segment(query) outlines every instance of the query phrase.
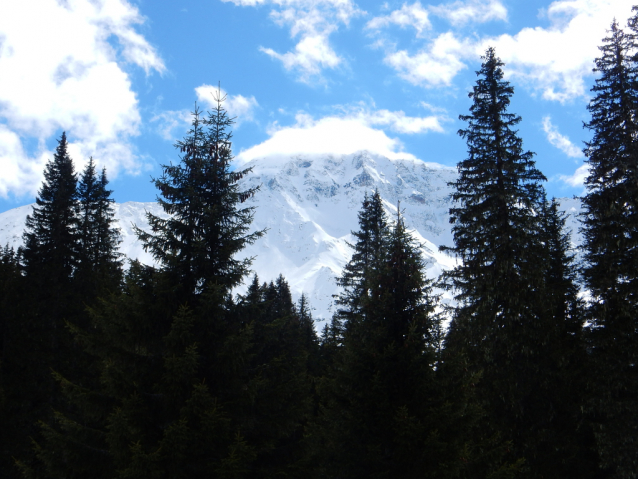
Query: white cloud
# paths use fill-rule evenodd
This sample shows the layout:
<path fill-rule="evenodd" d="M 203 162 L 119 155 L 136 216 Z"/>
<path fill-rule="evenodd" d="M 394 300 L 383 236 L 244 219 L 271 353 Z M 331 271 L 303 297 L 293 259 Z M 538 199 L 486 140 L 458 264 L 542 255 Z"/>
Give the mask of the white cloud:
<path fill-rule="evenodd" d="M 497 54 L 506 64 L 506 74 L 517 78 L 533 90 L 537 90 L 546 100 L 564 102 L 588 95 L 586 78 L 591 76 L 594 59 L 600 55 L 599 47 L 614 17 L 622 23 L 631 15 L 631 8 L 635 0 L 555 0 L 540 16 L 541 20 L 546 19 L 550 25 L 525 28 L 512 35 L 508 34 L 492 37 L 477 38 L 466 29 L 443 32 L 429 30 L 427 44 L 416 53 L 396 49 L 390 41 L 377 43 L 390 47 L 385 53 L 384 61 L 404 79 L 413 84 L 427 86 L 447 86 L 470 62 L 475 63 L 488 46 L 494 46 Z M 427 7 L 428 13 L 442 16 L 458 27 L 470 22 L 482 22 L 490 20 L 507 20 L 507 10 L 500 1 L 481 2 L 477 0 L 467 0 Z M 369 24 L 381 26 L 389 25 L 394 14 L 399 18 L 405 6 L 386 16 L 371 20 Z"/>
<path fill-rule="evenodd" d="M 447 32 L 438 36 L 425 48 L 414 55 L 410 55 L 407 51 L 403 50 L 387 53 L 384 62 L 396 70 L 402 78 L 415 85 L 434 86 L 449 85 L 458 72 L 467 67 L 462 60 L 465 56 L 476 56 L 476 49 L 472 42 L 465 40 L 460 40 L 451 32 Z"/>
<path fill-rule="evenodd" d="M 241 152 L 236 156 L 242 161 L 249 161 L 256 158 L 274 155 L 292 155 L 301 153 L 312 154 L 349 154 L 361 150 L 365 150 L 385 156 L 391 159 L 406 158 L 415 158 L 411 154 L 404 152 L 402 144 L 398 139 L 389 137 L 382 129 L 375 128 L 375 126 L 384 126 L 396 132 L 410 134 L 432 131 L 439 132 L 443 130 L 440 124 L 446 118 L 434 117 L 408 117 L 403 111 L 394 112 L 387 110 L 370 110 L 362 108 L 348 110 L 343 116 L 328 116 L 316 120 L 304 112 L 296 114 L 296 123 L 288 127 L 281 127 L 275 124 L 269 133 L 271 137 L 264 142 Z"/>
<path fill-rule="evenodd" d="M 339 29 L 340 25 L 348 26 L 351 19 L 364 13 L 358 8 L 353 0 L 222 0 L 241 6 L 253 6 L 269 4 L 273 5 L 270 15 L 273 21 L 280 26 L 290 28 L 290 37 L 296 41 L 294 49 L 284 53 L 280 53 L 268 47 L 260 47 L 261 51 L 273 58 L 281 61 L 285 69 L 296 72 L 300 81 L 308 82 L 319 76 L 324 69 L 334 69 L 343 63 L 343 58 L 338 55 L 332 47 L 329 40 L 330 35 Z"/>
<path fill-rule="evenodd" d="M 470 0 L 468 1 L 457 1 L 436 6 L 430 6 L 429 9 L 432 13 L 445 18 L 455 25 L 460 25 L 472 22 L 479 23 L 495 20 L 506 21 L 508 12 L 505 6 L 498 0 L 492 0 L 488 1 L 482 0 Z"/>
<path fill-rule="evenodd" d="M 157 132 L 165 139 L 171 141 L 181 138 L 192 122 L 192 111 L 188 109 L 181 110 L 170 110 L 161 112 L 153 116 L 150 121 L 157 124 Z M 223 105 L 230 117 L 235 117 L 235 124 L 238 125 L 246 121 L 254 121 L 254 111 L 259 106 L 257 101 L 254 96 L 248 97 L 241 95 L 228 95 L 225 90 L 220 89 L 219 92 L 222 98 L 226 97 Z M 198 102 L 203 103 L 203 116 L 207 116 L 205 111 L 216 107 L 216 103 L 215 99 L 218 95 L 218 87 L 206 84 L 194 88 Z"/>
<path fill-rule="evenodd" d="M 197 95 L 198 101 L 205 103 L 208 109 L 216 107 L 216 98 L 221 94 L 221 98 L 226 97 L 223 105 L 230 117 L 235 117 L 237 126 L 244 121 L 254 121 L 254 111 L 259 106 L 257 101 L 254 96 L 248 97 L 239 94 L 235 95 L 228 95 L 225 90 L 220 88 L 218 93 L 218 87 L 204 84 L 194 89 Z"/>
<path fill-rule="evenodd" d="M 370 126 L 386 126 L 397 133 L 410 134 L 416 134 L 430 131 L 437 132 L 443 132 L 444 130 L 440 123 L 449 120 L 444 116 L 412 117 L 408 116 L 402 111 L 377 110 L 372 111 L 360 109 L 350 114 L 349 118 L 357 119 L 363 124 Z"/>
<path fill-rule="evenodd" d="M 401 143 L 396 139 L 388 137 L 382 130 L 378 130 L 366 125 L 358 119 L 350 118 L 327 117 L 316 121 L 308 122 L 302 121 L 298 125 L 279 129 L 272 134 L 271 138 L 260 144 L 241 152 L 237 156 L 239 160 L 248 161 L 256 158 L 279 154 L 284 155 L 289 155 L 301 153 L 310 154 L 328 153 L 333 154 L 347 154 L 362 150 L 366 150 L 383 155 L 389 158 L 413 158 L 411 154 L 401 152 Z"/>
<path fill-rule="evenodd" d="M 541 91 L 544 98 L 550 100 L 564 102 L 580 96 L 586 96 L 587 90 L 584 79 L 591 74 L 594 59 L 601 54 L 598 49 L 613 19 L 619 19 L 622 24 L 631 14 L 631 7 L 635 0 L 559 0 L 552 3 L 545 13 L 551 24 L 548 28 L 525 28 L 515 35 L 503 35 L 481 41 L 483 51 L 489 45 L 494 46 L 498 55 L 506 62 L 508 71 L 525 81 L 533 88 Z"/>
<path fill-rule="evenodd" d="M 547 136 L 547 140 L 555 147 L 559 149 L 569 157 L 573 158 L 584 157 L 582 150 L 572 143 L 569 138 L 559 133 L 556 127 L 552 124 L 550 116 L 545 116 L 543 119 L 543 129 Z"/>
<path fill-rule="evenodd" d="M 571 176 L 562 175 L 558 178 L 562 181 L 573 187 L 577 187 L 584 186 L 584 183 L 589 174 L 589 164 L 583 164 Z"/>
<path fill-rule="evenodd" d="M 32 195 L 36 193 L 38 184 L 40 180 L 47 158 L 49 152 L 41 151 L 37 157 L 29 157 L 24 150 L 20 137 L 4 125 L 0 125 L 0 197 L 6 198 L 11 194 L 17 196 L 27 195 Z"/>
<path fill-rule="evenodd" d="M 0 140 L 0 151 L 14 151 L 23 165 L 16 169 L 3 162 L 0 180 L 0 196 L 21 195 L 35 192 L 42 174 L 42 157 L 51 157 L 43 146 L 45 141 L 66 129 L 72 154 L 79 167 L 91 155 L 108 168 L 112 178 L 121 170 L 134 174 L 142 168 L 128 139 L 138 133 L 140 118 L 137 98 L 122 64 L 127 62 L 142 68 L 148 73 L 153 71 L 164 72 L 164 64 L 153 48 L 134 28 L 145 20 L 128 0 L 68 0 L 64 3 L 53 0 L 0 2 L 0 72 L 0 117 L 5 124 Z M 36 152 L 27 153 L 19 138 L 35 139 L 39 146 Z M 114 37 L 121 48 L 121 56 L 109 42 Z"/>
<path fill-rule="evenodd" d="M 183 134 L 191 123 L 192 118 L 191 111 L 186 109 L 182 110 L 172 110 L 164 111 L 153 116 L 150 120 L 151 123 L 157 123 L 157 131 L 165 140 L 174 141 L 178 138 L 175 135 L 174 130 L 179 128 L 178 136 Z"/>
<path fill-rule="evenodd" d="M 432 26 L 428 16 L 427 10 L 418 1 L 411 5 L 405 4 L 398 10 L 392 11 L 389 15 L 376 17 L 371 20 L 366 24 L 366 28 L 376 30 L 392 25 L 397 25 L 402 28 L 409 27 L 413 27 L 417 33 L 417 37 L 422 36 L 424 31 L 429 30 Z"/>

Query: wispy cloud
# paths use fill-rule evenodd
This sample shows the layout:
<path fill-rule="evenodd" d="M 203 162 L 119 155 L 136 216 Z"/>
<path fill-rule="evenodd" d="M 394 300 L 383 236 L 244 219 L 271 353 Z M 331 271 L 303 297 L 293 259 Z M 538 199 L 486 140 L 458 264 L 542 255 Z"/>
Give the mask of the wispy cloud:
<path fill-rule="evenodd" d="M 424 38 L 424 44 L 416 51 L 396 48 L 396 42 L 380 41 L 376 44 L 385 48 L 385 63 L 395 70 L 400 77 L 413 84 L 429 87 L 450 85 L 456 76 L 471 63 L 475 63 L 488 46 L 495 47 L 497 54 L 507 64 L 506 73 L 517 78 L 530 89 L 537 92 L 545 99 L 564 103 L 587 95 L 586 81 L 592 74 L 592 63 L 600 53 L 598 48 L 613 18 L 624 19 L 629 18 L 634 0 L 556 0 L 539 16 L 539 21 L 548 25 L 525 28 L 514 34 L 476 37 L 475 32 L 468 29 L 466 24 L 496 20 L 507 21 L 507 10 L 502 1 L 495 0 L 484 2 L 476 0 L 448 2 L 435 6 L 420 7 L 418 2 L 411 5 L 406 4 L 386 15 L 374 18 L 367 23 L 374 26 L 375 33 L 392 24 L 407 25 L 415 21 L 407 12 L 414 8 L 419 8 L 429 15 L 428 20 L 434 15 L 447 19 L 454 28 L 444 31 L 422 27 L 419 31 Z"/>
<path fill-rule="evenodd" d="M 464 57 L 476 55 L 472 42 L 458 38 L 451 32 L 447 32 L 437 37 L 424 48 L 415 54 L 411 54 L 406 50 L 400 50 L 387 53 L 384 60 L 386 64 L 396 70 L 400 77 L 413 84 L 427 86 L 443 86 L 450 85 L 454 77 L 467 66 L 463 61 Z"/>
<path fill-rule="evenodd" d="M 415 134 L 431 132 L 438 132 L 440 133 L 444 131 L 442 124 L 451 120 L 447 116 L 440 114 L 423 117 L 416 117 L 407 115 L 402 111 L 392 111 L 385 109 L 378 110 L 360 107 L 345 109 L 346 113 L 343 118 L 355 119 L 368 126 L 381 126 L 386 127 L 392 131 L 403 134 Z"/>
<path fill-rule="evenodd" d="M 482 23 L 495 20 L 506 21 L 508 16 L 507 9 L 500 0 L 492 0 L 488 1 L 482 0 L 470 0 L 468 1 L 459 1 L 433 6 L 429 6 L 429 10 L 436 15 L 446 18 L 454 25 L 461 25 L 469 23 Z"/>
<path fill-rule="evenodd" d="M 215 86 L 204 84 L 194 89 L 197 100 L 202 105 L 204 110 L 209 110 L 216 107 L 216 98 L 226 98 L 223 105 L 229 116 L 235 118 L 235 125 L 238 126 L 243 122 L 254 121 L 254 115 L 255 111 L 259 106 L 257 101 L 254 96 L 246 97 L 240 94 L 234 95 L 229 95 L 225 90 Z M 150 121 L 155 124 L 157 133 L 165 139 L 169 141 L 174 141 L 182 136 L 192 121 L 192 112 L 188 109 L 170 110 L 160 112 L 154 115 Z"/>
<path fill-rule="evenodd" d="M 299 80 L 308 83 L 319 78 L 324 69 L 335 69 L 343 63 L 344 59 L 335 51 L 330 42 L 330 35 L 337 31 L 340 26 L 348 26 L 352 18 L 364 14 L 352 0 L 222 0 L 241 6 L 253 6 L 269 4 L 274 6 L 269 15 L 277 25 L 289 28 L 291 38 L 296 41 L 294 49 L 284 53 L 280 53 L 269 47 L 265 46 L 260 47 L 260 51 L 281 62 L 285 69 L 296 73 Z"/>
<path fill-rule="evenodd" d="M 236 125 L 248 121 L 253 121 L 255 111 L 259 106 L 257 101 L 254 96 L 246 97 L 240 94 L 234 95 L 229 95 L 225 90 L 215 86 L 204 84 L 194 89 L 199 102 L 203 102 L 208 108 L 212 108 L 216 107 L 216 98 L 226 98 L 223 105 L 230 117 L 235 117 Z"/>
<path fill-rule="evenodd" d="M 566 102 L 578 97 L 586 97 L 587 91 L 585 79 L 592 74 L 592 67 L 594 59 L 601 54 L 598 48 L 614 18 L 625 19 L 631 15 L 632 0 L 557 0 L 552 3 L 543 14 L 550 24 L 547 28 L 525 28 L 514 35 L 503 35 L 493 38 L 484 39 L 481 43 L 483 49 L 490 45 L 495 47 L 498 54 L 507 63 L 509 72 L 524 82 L 531 88 L 540 92 L 545 99 L 553 101 Z"/>
<path fill-rule="evenodd" d="M 550 144 L 559 149 L 569 157 L 574 158 L 584 157 L 581 149 L 574 145 L 567 136 L 561 135 L 555 125 L 552 124 L 550 115 L 543 118 L 543 129 Z"/>
<path fill-rule="evenodd" d="M 584 183 L 589 174 L 589 165 L 585 164 L 576 169 L 575 173 L 569 176 L 565 175 L 559 175 L 560 180 L 569 185 L 573 187 L 579 187 L 584 186 Z"/>
<path fill-rule="evenodd" d="M 423 35 L 425 31 L 429 30 L 432 26 L 429 17 L 428 11 L 418 1 L 410 5 L 404 4 L 400 9 L 392 11 L 389 15 L 375 17 L 366 24 L 366 28 L 372 30 L 378 30 L 392 25 L 396 25 L 402 28 L 411 27 L 415 29 L 418 37 Z"/>

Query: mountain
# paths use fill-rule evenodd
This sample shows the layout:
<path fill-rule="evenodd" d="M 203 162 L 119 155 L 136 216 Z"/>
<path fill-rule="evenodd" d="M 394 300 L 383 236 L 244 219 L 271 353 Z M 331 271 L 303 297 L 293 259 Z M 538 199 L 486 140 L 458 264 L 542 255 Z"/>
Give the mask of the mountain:
<path fill-rule="evenodd" d="M 260 191 L 246 203 L 256 207 L 253 229 L 268 228 L 266 236 L 247 248 L 242 254 L 254 257 L 253 268 L 262 282 L 274 280 L 281 272 L 287 280 L 296 299 L 305 291 L 313 310 L 313 316 L 320 323 L 330 318 L 334 308 L 332 295 L 338 291 L 335 281 L 342 268 L 349 260 L 352 252 L 347 243 L 355 241 L 350 231 L 358 228 L 357 214 L 361 207 L 365 193 L 379 189 L 390 218 L 396 218 L 397 207 L 400 207 L 408 227 L 423 245 L 428 277 L 437 277 L 443 270 L 453 266 L 456 260 L 438 251 L 439 246 L 453 244 L 448 212 L 451 204 L 449 197 L 451 190 L 446 184 L 456 178 L 456 169 L 414 159 L 393 160 L 364 151 L 348 155 L 316 155 L 272 156 L 247 162 L 238 160 L 238 168 L 253 167 L 253 172 L 242 180 L 246 187 L 261 185 Z M 132 224 L 147 228 L 145 210 L 162 217 L 164 211 L 155 203 L 128 202 L 114 206 L 122 236 L 121 251 L 129 257 L 152 265 L 152 258 L 142 248 L 133 232 Z M 24 221 L 32 207 L 24 206 L 0 214 L 0 245 L 9 244 L 16 247 L 21 244 Z M 577 212 L 581 205 L 576 199 L 561 199 L 562 208 L 571 213 Z M 571 215 L 569 224 L 575 232 L 575 215 Z"/>

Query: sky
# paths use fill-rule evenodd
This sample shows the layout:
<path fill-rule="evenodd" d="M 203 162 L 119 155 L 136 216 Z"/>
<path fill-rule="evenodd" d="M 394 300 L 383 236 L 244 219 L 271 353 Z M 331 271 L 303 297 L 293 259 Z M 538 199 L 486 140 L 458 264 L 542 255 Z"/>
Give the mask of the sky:
<path fill-rule="evenodd" d="M 593 63 L 614 17 L 622 27 L 632 14 L 632 0 L 479 0 L 384 2 L 344 0 L 9 0 L 0 2 L 0 212 L 33 202 L 62 132 L 66 132 L 77 171 L 81 171 L 90 157 L 106 168 L 115 201 L 154 201 L 157 193 L 151 179 L 161 175 L 161 166 L 180 161 L 174 143 L 186 135 L 194 107 L 209 110 L 218 87 L 226 98 L 224 106 L 235 119 L 233 153 L 243 161 L 275 154 L 324 153 L 345 154 L 364 149 L 393 158 L 412 158 L 453 166 L 466 157 L 466 142 L 456 133 L 466 125 L 458 116 L 469 112 L 471 90 L 485 50 L 491 45 L 504 63 L 505 76 L 516 89 L 508 111 L 523 117 L 518 129 L 526 150 L 535 151 L 537 167 L 546 175 L 548 196 L 565 197 L 582 194 L 586 167 L 581 149 L 592 134 L 582 125 L 589 120 L 587 108 L 594 82 Z"/>

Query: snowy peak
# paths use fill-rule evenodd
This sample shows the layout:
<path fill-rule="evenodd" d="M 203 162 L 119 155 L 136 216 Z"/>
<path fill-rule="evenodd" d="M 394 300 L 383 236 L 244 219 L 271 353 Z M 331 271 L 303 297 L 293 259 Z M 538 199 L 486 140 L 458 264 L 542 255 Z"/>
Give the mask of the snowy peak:
<path fill-rule="evenodd" d="M 268 228 L 267 236 L 247 249 L 248 254 L 256 257 L 254 268 L 262 279 L 272 278 L 281 272 L 287 279 L 294 294 L 306 293 L 315 309 L 314 313 L 317 318 L 328 319 L 333 312 L 332 295 L 338 293 L 335 280 L 353 252 L 347 243 L 354 240 L 350 231 L 358 229 L 358 214 L 366 193 L 371 194 L 378 187 L 390 218 L 395 216 L 399 203 L 408 228 L 412 229 L 418 241 L 423 242 L 429 276 L 437 276 L 442 270 L 453 265 L 453 260 L 438 251 L 438 245 L 450 244 L 451 238 L 448 223 L 449 198 L 450 190 L 446 184 L 456 178 L 456 169 L 412 160 L 393 160 L 366 152 L 348 155 L 302 155 L 257 159 L 242 165 L 253 168 L 253 173 L 245 178 L 246 186 L 261 186 L 261 190 L 249 202 L 257 208 L 254 225 L 258 228 Z"/>
<path fill-rule="evenodd" d="M 289 283 L 295 300 L 305 291 L 316 319 L 322 321 L 329 319 L 334 311 L 333 296 L 338 290 L 335 280 L 353 253 L 347 242 L 355 241 L 350 231 L 358 229 L 358 214 L 366 193 L 370 194 L 378 187 L 390 219 L 396 218 L 397 204 L 401 209 L 406 225 L 422 245 L 428 277 L 433 278 L 456 263 L 453 259 L 439 251 L 439 246 L 453 244 L 449 220 L 450 196 L 451 190 L 448 184 L 456 179 L 457 169 L 411 159 L 393 160 L 364 151 L 348 155 L 314 155 L 272 156 L 239 163 L 240 168 L 251 167 L 253 172 L 242 179 L 242 188 L 261 186 L 255 196 L 247 200 L 247 205 L 256 207 L 252 230 L 267 229 L 266 235 L 241 253 L 246 257 L 254 257 L 253 269 L 262 281 L 271 281 L 282 273 Z M 144 251 L 134 232 L 133 225 L 147 230 L 146 212 L 167 217 L 157 203 L 129 202 L 115 205 L 115 215 L 122 234 L 121 252 L 148 264 L 154 263 L 151 255 Z M 32 211 L 29 205 L 0 214 L 0 245 L 9 244 L 16 247 L 21 244 L 25 218 Z M 580 208 L 580 202 L 574 199 L 560 199 L 563 209 L 569 213 L 568 228 L 577 233 L 576 213 Z M 579 238 L 576 233 L 572 238 L 579 244 Z"/>

